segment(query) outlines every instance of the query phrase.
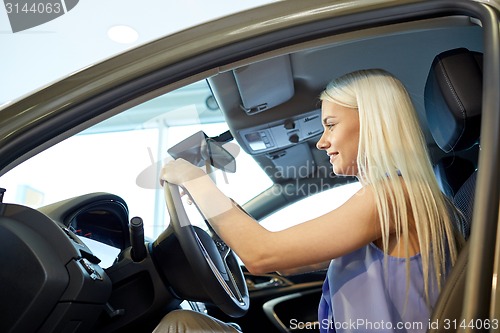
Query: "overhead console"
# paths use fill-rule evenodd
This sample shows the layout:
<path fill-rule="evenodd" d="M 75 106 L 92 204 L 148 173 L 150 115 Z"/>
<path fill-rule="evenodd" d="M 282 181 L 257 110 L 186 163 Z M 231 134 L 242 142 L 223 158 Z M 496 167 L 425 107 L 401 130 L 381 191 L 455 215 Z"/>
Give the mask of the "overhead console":
<path fill-rule="evenodd" d="M 323 129 L 317 97 L 320 91 L 304 86 L 300 80 L 294 81 L 292 55 L 286 54 L 225 71 L 208 79 L 209 84 L 231 130 L 232 134 L 246 152 L 253 155 L 270 154 L 297 145 L 321 134 Z M 253 116 L 259 114 L 258 118 Z"/>
<path fill-rule="evenodd" d="M 322 130 L 321 114 L 319 110 L 314 111 L 298 116 L 290 118 L 284 121 L 279 121 L 244 129 L 238 131 L 238 141 L 248 154 L 256 154 L 265 153 L 285 148 L 294 144 L 300 143 L 320 134 Z"/>

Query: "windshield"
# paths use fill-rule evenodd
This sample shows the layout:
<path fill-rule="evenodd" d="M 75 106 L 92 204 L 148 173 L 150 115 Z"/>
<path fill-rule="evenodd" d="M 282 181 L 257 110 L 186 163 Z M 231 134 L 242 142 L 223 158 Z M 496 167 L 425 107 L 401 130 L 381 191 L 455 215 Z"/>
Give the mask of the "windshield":
<path fill-rule="evenodd" d="M 199 0 L 185 1 L 164 1 L 156 0 L 144 2 L 125 0 L 96 0 L 74 1 L 64 0 L 62 1 L 41 1 L 35 5 L 29 2 L 5 1 L 5 6 L 0 7 L 0 42 L 2 46 L 0 57 L 0 70 L 2 74 L 0 96 L 0 106 L 40 87 L 104 59 L 172 33 L 217 18 L 272 2 L 273 0 L 232 1 L 223 0 L 203 1 Z"/>
<path fill-rule="evenodd" d="M 211 137 L 229 130 L 205 80 L 201 81 L 158 97 L 128 110 L 90 128 L 46 150 L 15 168 L 0 178 L 1 186 L 7 189 L 5 201 L 26 205 L 35 208 L 72 197 L 95 192 L 106 192 L 118 195 L 127 202 L 131 217 L 139 216 L 144 219 L 146 237 L 156 238 L 164 229 L 168 222 L 162 190 L 158 181 L 161 167 L 165 160 L 170 158 L 166 151 L 182 140 L 201 130 Z M 272 181 L 257 164 L 252 157 L 245 153 L 234 140 L 224 145 L 236 159 L 236 173 L 217 171 L 214 176 L 220 189 L 241 204 L 246 202 L 272 185 Z"/>

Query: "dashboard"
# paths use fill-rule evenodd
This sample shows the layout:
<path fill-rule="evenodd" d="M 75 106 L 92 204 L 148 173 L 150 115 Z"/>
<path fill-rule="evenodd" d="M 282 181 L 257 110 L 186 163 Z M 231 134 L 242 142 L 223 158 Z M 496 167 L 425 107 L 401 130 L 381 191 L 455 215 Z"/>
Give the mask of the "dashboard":
<path fill-rule="evenodd" d="M 81 326 L 90 330 L 97 319 L 112 292 L 112 281 L 99 265 L 100 261 L 79 237 L 66 226 L 52 219 L 40 211 L 16 204 L 0 204 L 0 250 L 3 254 L 0 259 L 2 270 L 2 280 L 10 282 L 0 284 L 0 293 L 5 304 L 10 306 L 3 310 L 0 332 L 33 332 L 38 330 L 49 332 L 61 331 L 73 325 Z"/>

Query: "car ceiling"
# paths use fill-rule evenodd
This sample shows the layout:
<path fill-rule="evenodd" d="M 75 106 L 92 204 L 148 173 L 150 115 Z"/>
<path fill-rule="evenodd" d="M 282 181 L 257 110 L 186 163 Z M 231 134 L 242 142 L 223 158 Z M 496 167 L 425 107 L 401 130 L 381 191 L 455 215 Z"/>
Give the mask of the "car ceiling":
<path fill-rule="evenodd" d="M 288 177 L 276 171 L 280 166 L 280 161 L 275 158 L 281 152 L 291 150 L 282 164 L 308 167 L 311 171 L 300 176 L 304 178 L 315 178 L 314 169 L 318 166 L 329 166 L 326 155 L 315 148 L 318 135 L 295 144 L 256 151 L 249 149 L 243 134 L 248 133 L 248 128 L 260 129 L 271 126 L 282 127 L 287 120 L 296 119 L 298 115 L 310 112 L 320 112 L 319 94 L 330 80 L 341 75 L 358 69 L 381 68 L 393 73 L 404 83 L 414 102 L 424 133 L 432 154 L 436 149 L 433 139 L 427 130 L 424 107 L 423 95 L 427 74 L 433 59 L 436 55 L 445 50 L 461 47 L 482 52 L 482 29 L 467 17 L 457 17 L 434 19 L 366 30 L 358 35 L 337 36 L 316 41 L 316 45 L 289 50 L 279 50 L 269 55 L 267 60 L 256 59 L 262 66 L 251 66 L 250 62 L 227 68 L 217 75 L 209 78 L 209 84 L 234 136 L 248 153 L 252 154 L 258 163 L 263 167 L 274 182 L 280 183 L 289 182 L 295 175 Z M 276 65 L 273 57 L 288 57 L 294 89 L 292 96 L 283 96 L 284 102 L 256 114 L 249 114 L 243 110 L 243 100 L 249 96 L 268 95 L 270 99 L 280 98 L 272 94 L 266 94 L 270 86 L 279 87 L 285 83 L 283 78 L 288 75 L 281 67 Z M 242 83 L 238 81 L 238 73 L 242 70 L 254 72 L 244 77 L 248 82 Z M 332 182 L 346 182 L 344 180 L 333 177 Z M 259 78 L 269 79 L 274 82 L 259 82 Z M 295 146 L 301 146 L 306 149 L 296 150 Z M 266 75 L 258 71 L 271 72 Z M 279 89 L 277 93 L 287 94 Z"/>

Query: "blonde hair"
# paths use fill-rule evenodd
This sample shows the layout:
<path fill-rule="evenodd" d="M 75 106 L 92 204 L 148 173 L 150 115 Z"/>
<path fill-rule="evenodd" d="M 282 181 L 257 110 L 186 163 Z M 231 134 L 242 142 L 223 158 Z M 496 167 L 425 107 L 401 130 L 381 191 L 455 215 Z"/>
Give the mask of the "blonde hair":
<path fill-rule="evenodd" d="M 437 282 L 437 287 L 440 291 L 447 271 L 447 257 L 453 265 L 457 256 L 457 250 L 450 206 L 439 188 L 430 163 L 426 146 L 410 97 L 400 81 L 384 70 L 374 69 L 357 71 L 343 76 L 330 82 L 319 98 L 358 110 L 360 129 L 357 161 L 358 177 L 363 184 L 370 184 L 374 191 L 382 235 L 383 250 L 387 255 L 392 222 L 397 242 L 403 240 L 406 260 L 407 278 L 407 287 L 409 280 L 409 232 L 412 227 L 410 215 L 414 222 L 421 256 L 426 298 L 429 302 L 430 277 Z"/>

